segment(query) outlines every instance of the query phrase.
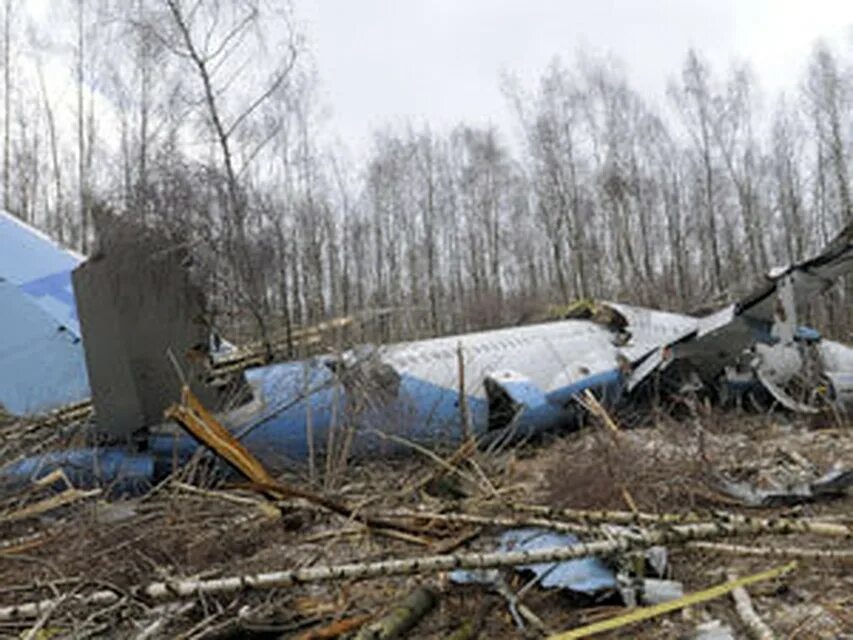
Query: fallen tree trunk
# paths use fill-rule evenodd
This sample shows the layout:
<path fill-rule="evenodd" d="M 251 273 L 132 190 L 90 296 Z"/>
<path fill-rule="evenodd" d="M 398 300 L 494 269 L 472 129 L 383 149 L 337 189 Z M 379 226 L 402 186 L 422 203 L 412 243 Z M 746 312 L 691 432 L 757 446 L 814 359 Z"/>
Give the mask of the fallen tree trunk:
<path fill-rule="evenodd" d="M 772 557 L 832 560 L 837 562 L 853 564 L 853 549 L 822 549 L 774 546 L 750 546 L 704 541 L 695 541 L 688 544 L 688 548 L 737 555 L 767 556 Z"/>

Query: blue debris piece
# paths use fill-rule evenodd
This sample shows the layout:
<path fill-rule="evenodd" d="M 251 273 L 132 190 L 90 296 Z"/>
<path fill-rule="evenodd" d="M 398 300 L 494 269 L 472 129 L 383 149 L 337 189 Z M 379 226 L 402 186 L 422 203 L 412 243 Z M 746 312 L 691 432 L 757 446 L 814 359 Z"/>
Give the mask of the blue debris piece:
<path fill-rule="evenodd" d="M 27 458 L 5 466 L 0 473 L 0 484 L 6 491 L 23 488 L 59 469 L 63 471 L 71 484 L 75 487 L 84 489 L 98 487 L 103 488 L 111 495 L 137 495 L 150 489 L 155 471 L 154 458 L 145 454 L 133 454 L 122 448 L 114 447 L 61 450 L 50 452 L 37 456 Z"/>
<path fill-rule="evenodd" d="M 83 256 L 60 246 L 44 234 L 8 213 L 0 209 L 0 277 L 17 287 L 62 325 L 79 337 L 80 330 L 70 273 L 84 260 Z"/>
<path fill-rule="evenodd" d="M 85 360 L 70 272 L 82 262 L 83 256 L 62 248 L 43 234 L 4 211 L 0 212 L 0 330 L 0 404 L 7 412 L 17 415 L 35 414 L 87 399 L 90 395 Z"/>
<path fill-rule="evenodd" d="M 799 326 L 795 331 L 795 339 L 810 343 L 814 343 L 819 342 L 822 338 L 822 334 L 817 330 L 813 328 L 805 326 Z"/>
<path fill-rule="evenodd" d="M 409 375 L 401 376 L 397 393 L 380 403 L 364 406 L 353 412 L 351 407 L 375 399 L 372 395 L 360 397 L 359 392 L 347 387 L 320 358 L 306 361 L 276 364 L 246 371 L 246 377 L 257 398 L 248 406 L 220 416 L 222 421 L 267 468 L 273 471 L 288 469 L 307 459 L 310 450 L 308 427 L 310 423 L 316 450 L 321 451 L 328 441 L 330 429 L 353 424 L 356 428 L 351 453 L 355 455 L 383 454 L 388 455 L 410 451 L 405 445 L 384 440 L 376 432 L 395 433 L 422 444 L 446 443 L 462 439 L 459 425 L 458 392 Z M 185 461 L 199 448 L 198 442 L 182 430 L 168 429 L 154 432 L 148 439 L 149 450 L 159 459 Z M 488 408 L 486 400 L 470 397 L 469 410 L 475 421 L 475 428 L 485 426 Z"/>
<path fill-rule="evenodd" d="M 541 586 L 546 589 L 559 588 L 589 595 L 594 595 L 603 591 L 616 590 L 618 586 L 616 573 L 598 558 L 590 557 L 553 563 L 541 563 L 516 567 L 516 571 L 530 571 L 536 575 Z M 505 531 L 501 537 L 499 551 L 529 551 L 572 546 L 579 543 L 578 537 L 568 534 L 563 534 L 537 528 L 524 528 Z M 461 570 L 451 572 L 450 579 L 458 584 L 479 583 L 490 583 L 494 581 L 494 573 Z"/>
<path fill-rule="evenodd" d="M 79 337 L 62 325 L 11 283 L 0 279 L 0 374 L 0 403 L 10 414 L 23 415 L 39 413 L 86 399 L 90 395 L 83 347 Z"/>

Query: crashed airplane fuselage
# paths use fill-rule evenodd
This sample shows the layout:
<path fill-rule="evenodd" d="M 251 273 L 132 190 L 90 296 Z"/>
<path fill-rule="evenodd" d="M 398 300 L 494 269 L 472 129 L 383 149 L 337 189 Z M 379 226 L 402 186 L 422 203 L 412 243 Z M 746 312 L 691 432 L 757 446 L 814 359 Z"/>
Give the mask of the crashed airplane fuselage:
<path fill-rule="evenodd" d="M 400 449 L 400 437 L 421 443 L 461 441 L 469 431 L 483 442 L 524 437 L 574 426 L 583 414 L 584 392 L 590 391 L 607 407 L 631 400 L 643 382 L 662 369 L 676 368 L 679 342 L 688 344 L 700 321 L 691 317 L 619 305 L 600 305 L 630 321 L 618 330 L 591 320 L 569 320 L 357 350 L 338 357 L 326 357 L 259 368 L 246 372 L 254 400 L 245 406 L 223 415 L 223 421 L 264 464 L 279 470 L 324 448 L 331 438 L 344 438 L 348 429 L 354 429 L 353 453 Z M 712 379 L 715 393 L 732 397 L 755 393 L 794 410 L 816 412 L 821 406 L 841 411 L 853 410 L 853 349 L 802 330 L 795 332 L 793 347 L 774 342 L 765 329 L 754 341 L 766 349 L 748 350 L 707 369 L 720 369 Z M 176 425 L 166 424 L 153 430 L 149 439 L 152 454 L 164 460 L 179 450 L 185 459 L 198 445 Z M 811 384 L 820 397 L 809 396 L 810 404 L 790 396 L 783 383 L 782 365 L 792 367 L 791 360 L 798 361 L 797 376 L 804 367 L 819 372 Z M 695 389 L 700 382 L 692 368 L 690 377 L 678 375 L 672 384 Z M 667 359 L 659 368 L 639 368 L 662 351 Z M 761 378 L 770 369 L 779 383 L 766 387 Z"/>
<path fill-rule="evenodd" d="M 475 434 L 482 442 L 525 436 L 577 424 L 587 390 L 606 405 L 639 400 L 652 381 L 666 380 L 671 388 L 706 388 L 720 396 L 741 396 L 747 390 L 758 390 L 776 403 L 794 411 L 849 410 L 853 400 L 853 349 L 798 326 L 797 319 L 809 301 L 853 268 L 853 227 L 849 226 L 816 257 L 774 273 L 758 293 L 703 318 L 614 304 L 601 304 L 588 310 L 587 317 L 371 348 L 363 347 L 341 354 L 261 367 L 245 372 L 251 398 L 240 407 L 220 414 L 220 421 L 271 470 L 285 469 L 325 449 L 360 455 L 403 447 L 406 440 L 422 443 L 454 441 Z M 198 451 L 199 443 L 176 424 L 143 425 L 130 422 L 125 426 L 126 436 L 143 429 L 133 445 L 58 452 L 19 462 L 0 472 L 7 480 L 30 479 L 61 466 L 77 485 L 112 483 L 119 487 L 139 487 L 164 475 Z"/>

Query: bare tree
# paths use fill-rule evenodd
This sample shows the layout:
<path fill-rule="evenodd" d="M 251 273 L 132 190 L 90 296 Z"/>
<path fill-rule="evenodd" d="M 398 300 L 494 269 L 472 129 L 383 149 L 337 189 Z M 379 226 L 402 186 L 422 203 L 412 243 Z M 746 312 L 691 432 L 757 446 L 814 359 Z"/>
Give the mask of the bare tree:
<path fill-rule="evenodd" d="M 850 114 L 853 109 L 853 89 L 849 85 L 850 81 L 843 76 L 833 55 L 825 45 L 819 44 L 813 53 L 806 81 L 806 93 L 821 141 L 827 148 L 837 186 L 842 223 L 853 221 L 853 203 L 850 192 L 850 178 L 844 132 L 843 114 Z"/>
<path fill-rule="evenodd" d="M 4 4 L 3 25 L 3 57 L 4 91 L 4 131 L 3 154 L 3 171 L 4 207 L 7 211 L 11 209 L 10 188 L 10 125 L 12 117 L 11 110 L 11 96 L 12 92 L 11 75 L 12 60 L 11 55 L 11 36 L 12 4 L 11 0 L 6 0 Z"/>
<path fill-rule="evenodd" d="M 219 147 L 227 183 L 230 214 L 233 218 L 235 230 L 241 240 L 245 234 L 246 202 L 241 190 L 233 149 L 233 139 L 239 128 L 247 122 L 263 103 L 267 100 L 283 85 L 295 66 L 300 49 L 299 41 L 294 31 L 287 25 L 287 38 L 286 51 L 258 92 L 252 98 L 239 100 L 241 106 L 229 117 L 224 113 L 221 96 L 227 90 L 233 78 L 224 78 L 217 82 L 217 71 L 224 68 L 237 47 L 255 30 L 262 17 L 259 2 L 241 2 L 234 5 L 236 10 L 224 26 L 219 25 L 227 10 L 221 2 L 201 4 L 195 2 L 188 11 L 181 0 L 164 0 L 177 31 L 177 37 L 169 41 L 170 48 L 178 55 L 188 59 L 200 82 L 209 123 Z"/>
<path fill-rule="evenodd" d="M 698 154 L 702 170 L 704 208 L 712 271 L 712 286 L 718 292 L 723 290 L 723 258 L 720 246 L 720 239 L 716 198 L 717 185 L 713 149 L 714 106 L 712 102 L 713 98 L 710 86 L 710 72 L 707 66 L 699 57 L 696 51 L 689 50 L 682 73 L 682 85 L 670 87 L 670 93 L 682 114 L 690 136 Z"/>

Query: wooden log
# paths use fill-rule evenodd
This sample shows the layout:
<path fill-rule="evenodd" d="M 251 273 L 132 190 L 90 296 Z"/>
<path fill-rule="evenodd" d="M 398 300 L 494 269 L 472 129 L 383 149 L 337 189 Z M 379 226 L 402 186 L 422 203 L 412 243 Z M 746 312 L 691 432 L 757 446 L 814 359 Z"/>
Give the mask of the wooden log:
<path fill-rule="evenodd" d="M 843 563 L 853 563 L 853 549 L 825 549 L 777 546 L 751 546 L 705 541 L 688 542 L 687 548 L 738 555 L 748 555 L 769 557 L 813 559 L 820 559 L 831 560 Z"/>
<path fill-rule="evenodd" d="M 749 595 L 743 585 L 740 585 L 731 591 L 731 595 L 735 603 L 735 608 L 739 617 L 747 629 L 749 636 L 754 640 L 775 640 L 775 635 L 771 629 L 758 615 L 754 608 Z M 731 581 L 737 581 L 737 577 L 734 573 L 729 573 L 727 578 Z"/>
<path fill-rule="evenodd" d="M 681 523 L 696 522 L 709 519 L 707 515 L 694 513 L 682 514 L 656 514 L 652 513 L 612 510 L 596 510 L 586 509 L 556 508 L 544 505 L 533 505 L 521 503 L 512 503 L 508 505 L 512 510 L 537 514 L 544 517 L 554 519 L 567 519 L 575 521 L 592 523 L 631 524 L 670 523 Z"/>
<path fill-rule="evenodd" d="M 388 614 L 376 622 L 362 628 L 355 640 L 391 640 L 402 637 L 419 623 L 435 606 L 437 602 L 437 595 L 427 587 L 419 587 L 412 592 L 400 603 L 392 608 Z"/>
<path fill-rule="evenodd" d="M 461 513 L 446 513 L 422 512 L 400 509 L 389 513 L 388 516 L 422 520 L 428 520 L 442 522 L 472 524 L 502 527 L 540 527 L 563 533 L 569 533 L 602 534 L 597 532 L 589 525 L 583 525 L 538 518 L 512 518 Z"/>
<path fill-rule="evenodd" d="M 469 640 L 475 636 L 476 630 L 476 626 L 474 621 L 469 619 L 462 623 L 446 640 Z"/>
<path fill-rule="evenodd" d="M 783 529 L 794 527 L 802 532 L 831 537 L 850 537 L 853 532 L 848 526 L 828 521 L 813 519 L 773 518 L 758 518 L 725 511 L 715 511 L 708 514 L 691 513 L 683 514 L 653 514 L 644 512 L 587 510 L 577 509 L 556 509 L 540 505 L 529 505 L 515 503 L 508 505 L 514 510 L 539 514 L 550 519 L 564 519 L 586 523 L 606 524 L 647 525 L 657 524 L 662 525 L 699 523 L 710 520 L 721 523 L 739 523 L 767 527 L 767 532 L 780 533 L 791 533 Z"/>

